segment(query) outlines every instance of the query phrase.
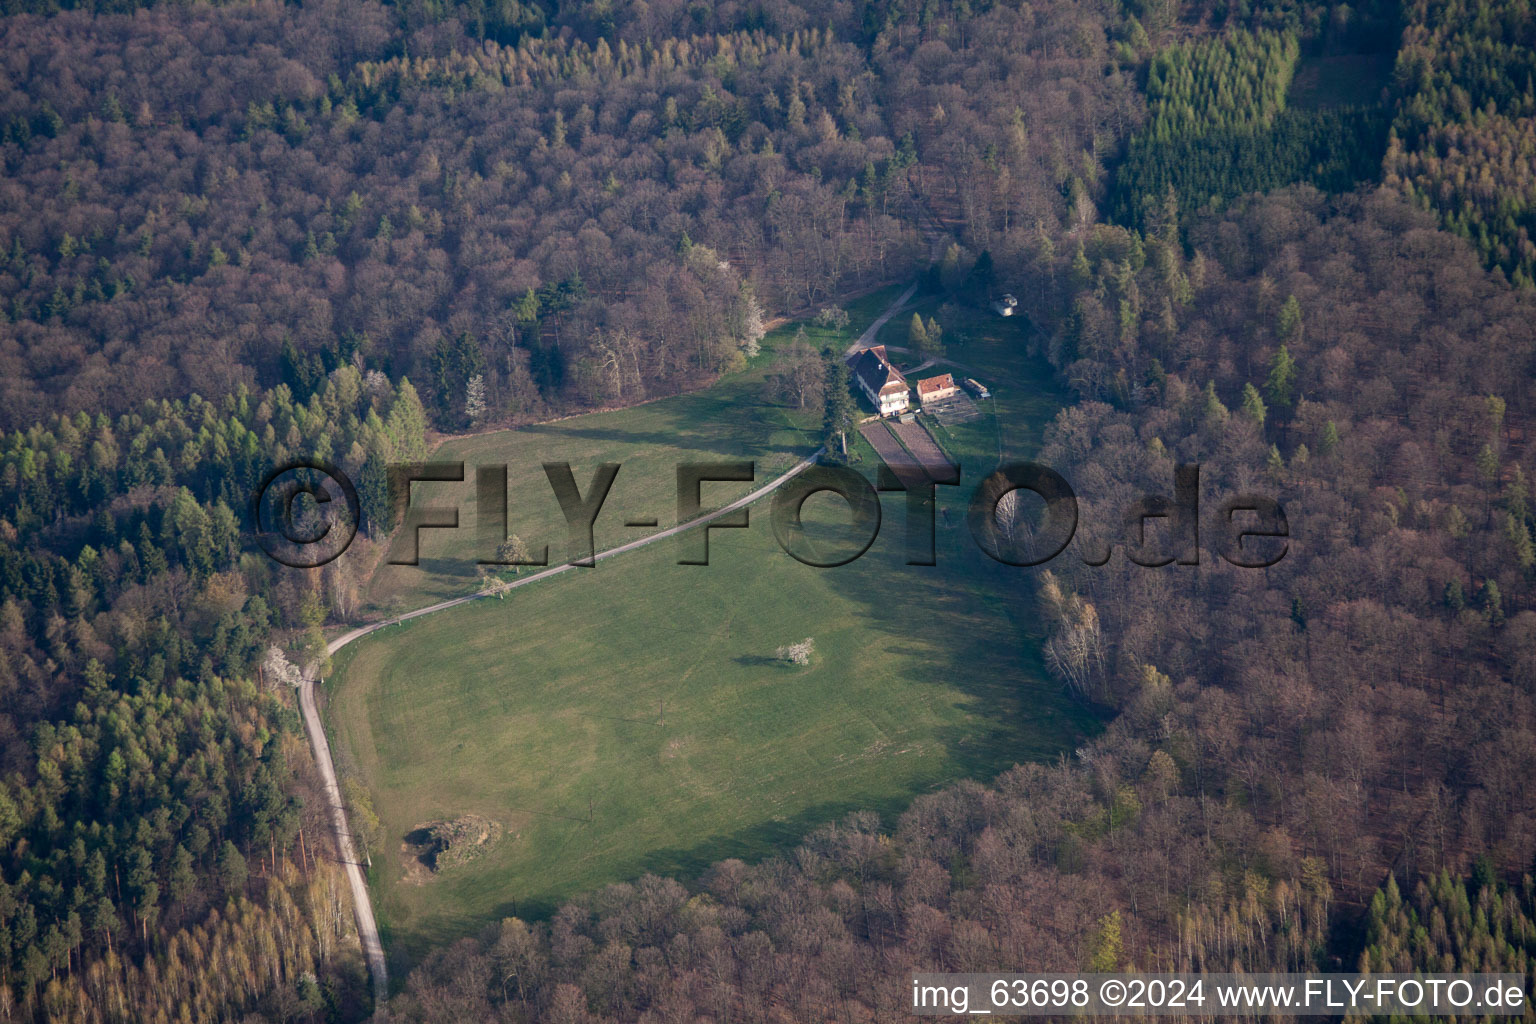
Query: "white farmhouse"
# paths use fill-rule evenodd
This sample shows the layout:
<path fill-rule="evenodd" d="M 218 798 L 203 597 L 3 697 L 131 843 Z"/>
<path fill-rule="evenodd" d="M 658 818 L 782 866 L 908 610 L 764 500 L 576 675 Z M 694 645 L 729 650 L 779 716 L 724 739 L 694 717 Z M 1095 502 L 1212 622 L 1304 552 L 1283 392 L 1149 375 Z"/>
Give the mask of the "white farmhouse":
<path fill-rule="evenodd" d="M 906 411 L 909 407 L 909 384 L 902 375 L 887 359 L 885 345 L 863 350 L 854 361 L 852 369 L 854 379 L 871 403 L 882 416 L 891 416 Z"/>

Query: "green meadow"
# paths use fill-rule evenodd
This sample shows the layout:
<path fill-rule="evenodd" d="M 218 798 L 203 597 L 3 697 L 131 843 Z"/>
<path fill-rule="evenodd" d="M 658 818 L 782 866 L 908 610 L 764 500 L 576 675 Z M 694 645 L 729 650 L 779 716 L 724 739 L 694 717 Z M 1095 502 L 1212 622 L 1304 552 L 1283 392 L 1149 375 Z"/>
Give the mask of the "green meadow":
<path fill-rule="evenodd" d="M 676 538 L 373 635 L 339 652 L 330 680 L 328 717 L 343 768 L 368 790 L 381 821 L 384 847 L 373 855 L 372 885 L 391 954 L 407 963 L 427 947 L 508 915 L 541 916 L 572 894 L 651 871 L 688 877 L 722 857 L 756 858 L 792 845 L 807 831 L 855 809 L 874 809 L 891 820 L 916 796 L 962 778 L 988 778 L 1020 761 L 1051 758 L 1078 745 L 1096 724 L 1044 671 L 1028 573 L 986 560 L 966 533 L 964 512 L 972 487 L 998 456 L 1028 457 L 1059 401 L 1022 353 L 1021 326 L 980 319 L 952 359 L 1005 362 L 1018 386 L 996 386 L 995 410 L 939 438 L 966 466 L 962 487 L 940 489 L 937 567 L 904 565 L 902 496 L 886 494 L 881 532 L 865 556 L 836 569 L 805 566 L 782 551 L 769 525 L 770 498 L 753 505 L 748 529 L 710 530 L 710 565 L 680 565 Z M 675 520 L 674 464 L 680 453 L 756 459 L 759 485 L 814 448 L 816 430 L 762 395 L 761 368 L 751 368 L 703 392 L 631 409 L 452 443 L 453 458 L 570 462 L 583 489 L 595 460 L 625 463 L 597 525 L 599 549 L 639 535 L 620 526 L 630 514 Z M 432 874 L 404 846 L 404 837 L 428 821 L 482 815 L 503 827 L 500 840 L 469 863 Z M 437 564 L 375 590 L 376 601 L 413 607 L 468 587 L 452 560 L 474 557 L 447 548 Z M 824 493 L 806 501 L 804 542 L 823 552 L 847 549 L 848 515 L 841 499 Z M 533 499 L 510 516 L 559 551 L 564 523 L 540 472 Z M 774 657 L 779 647 L 813 637 L 811 664 L 790 666 Z M 717 484 L 704 503 L 723 503 L 753 485 Z M 857 468 L 872 478 L 874 454 L 859 440 Z"/>

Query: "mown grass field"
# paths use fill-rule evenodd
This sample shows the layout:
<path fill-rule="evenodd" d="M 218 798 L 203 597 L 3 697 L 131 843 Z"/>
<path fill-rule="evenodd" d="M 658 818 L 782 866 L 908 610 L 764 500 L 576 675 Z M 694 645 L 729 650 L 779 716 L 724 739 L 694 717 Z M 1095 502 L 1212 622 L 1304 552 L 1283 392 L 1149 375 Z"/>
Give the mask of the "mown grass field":
<path fill-rule="evenodd" d="M 1080 743 L 1095 724 L 1042 670 L 1033 601 L 1022 572 L 987 561 L 964 531 L 965 500 L 1000 446 L 1008 456 L 1028 456 L 1055 402 L 1021 356 L 1008 360 L 1023 387 L 998 387 L 998 408 L 943 442 L 967 465 L 962 487 L 941 489 L 938 567 L 904 565 L 902 496 L 886 496 L 881 534 L 865 557 L 835 570 L 806 567 L 781 551 L 770 530 L 767 499 L 753 506 L 749 530 L 712 530 L 710 566 L 680 566 L 674 539 L 581 570 L 383 632 L 342 650 L 331 675 L 329 717 L 343 764 L 371 793 L 388 842 L 374 861 L 373 886 L 390 953 L 407 963 L 426 947 L 505 916 L 545 914 L 565 896 L 649 871 L 689 876 L 722 857 L 756 858 L 851 810 L 871 808 L 893 818 L 916 795 L 964 777 L 987 778 L 1021 760 L 1049 758 Z M 741 406 L 753 402 L 729 380 L 722 391 L 567 423 L 567 444 L 627 444 L 626 434 L 652 435 L 687 402 L 728 415 L 737 428 L 774 422 L 766 409 L 747 417 Z M 424 822 L 473 813 L 502 823 L 507 835 L 472 864 L 429 875 L 399 848 L 402 837 Z M 806 503 L 811 539 L 827 543 L 847 516 L 839 499 L 822 494 Z M 957 360 L 1016 354 L 1016 334 L 994 334 L 955 348 Z M 797 450 L 788 432 L 778 441 L 747 437 L 707 441 L 736 451 Z M 774 660 L 777 646 L 814 637 L 813 664 L 792 668 Z M 675 501 L 670 466 L 651 483 L 664 526 Z M 875 457 L 860 440 L 858 468 L 872 477 Z"/>

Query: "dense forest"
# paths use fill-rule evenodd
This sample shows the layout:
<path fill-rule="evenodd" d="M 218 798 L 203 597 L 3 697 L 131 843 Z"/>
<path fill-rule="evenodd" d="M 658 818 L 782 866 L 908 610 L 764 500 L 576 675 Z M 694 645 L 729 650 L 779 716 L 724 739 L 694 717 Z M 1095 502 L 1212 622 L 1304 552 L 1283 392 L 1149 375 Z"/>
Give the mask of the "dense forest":
<path fill-rule="evenodd" d="M 295 635 L 310 658 L 320 649 L 319 624 L 356 600 L 350 562 L 338 562 L 313 582 L 242 550 L 244 502 L 276 460 L 303 454 L 335 461 L 366 482 L 387 462 L 423 457 L 426 414 L 411 385 L 344 366 L 299 404 L 284 384 L 259 397 L 240 389 L 222 401 L 149 402 L 132 415 L 58 415 L 0 443 L 0 587 L 0 728 L 4 775 L 0 782 L 0 1006 L 44 1007 L 53 1019 L 123 1021 L 173 1019 L 179 1003 L 201 1020 L 298 992 L 309 1013 L 343 1008 L 361 983 L 360 960 L 341 945 L 352 932 L 350 903 L 325 855 L 329 830 L 301 802 L 299 782 L 310 761 L 295 710 L 273 671 L 271 637 Z M 201 965 L 213 956 L 227 968 L 229 985 L 204 986 Z"/>
<path fill-rule="evenodd" d="M 1470 2 L 1410 3 L 1394 76 L 1401 91 L 1392 147 L 1385 164 L 1387 179 L 1419 205 L 1439 211 L 1447 228 L 1471 240 L 1486 260 L 1519 285 L 1530 286 L 1536 278 L 1536 210 L 1531 202 L 1531 151 L 1536 101 L 1532 72 L 1536 59 L 1536 30 L 1531 5 L 1521 0 L 1477 0 Z"/>
<path fill-rule="evenodd" d="M 1536 767 L 1536 611 L 1532 607 L 1531 426 L 1535 298 L 1490 278 L 1472 251 L 1385 191 L 1336 201 L 1304 187 L 1236 205 L 1224 217 L 1184 223 L 1174 212 L 1157 238 L 1106 225 L 1087 233 L 1081 251 L 1033 269 L 1045 281 L 1088 266 L 1043 347 L 1084 399 L 1057 419 L 1041 456 L 1072 480 L 1083 504 L 1083 552 L 1124 538 L 1086 530 L 1146 493 L 1172 493 L 1174 463 L 1200 463 L 1203 508 L 1243 490 L 1275 493 L 1291 515 L 1287 558 L 1262 573 L 1228 567 L 1207 547 L 1199 569 L 1065 561 L 1037 581 L 1062 682 L 1119 714 L 1069 765 L 1020 767 L 989 784 L 967 783 L 919 801 L 891 828 L 862 815 L 823 829 L 782 860 L 719 864 L 691 890 L 660 878 L 610 888 L 538 925 L 514 921 L 417 969 L 397 1010 L 406 1019 L 691 1020 L 802 1020 L 827 1007 L 852 1020 L 900 1011 L 906 970 L 981 970 L 1001 961 L 1023 970 L 1082 970 L 1092 964 L 1157 969 L 1440 969 L 1486 963 L 1529 974 L 1535 939 L 1519 902 L 1536 864 L 1536 811 L 1526 781 Z M 1497 905 L 1479 916 L 1444 908 L 1441 928 L 1422 933 L 1436 899 Z M 1396 880 L 1440 894 L 1403 910 Z M 1339 939 L 1337 922 L 1361 919 L 1359 940 Z M 1134 318 L 1107 312 L 1131 300 Z"/>
<path fill-rule="evenodd" d="M 1175 464 L 1200 462 L 1207 508 L 1238 492 L 1276 493 L 1291 515 L 1288 557 L 1264 572 L 1232 569 L 1207 549 L 1200 568 L 1062 564 L 1033 577 L 1060 682 L 1113 720 L 1068 763 L 1027 766 L 921 798 L 896 821 L 854 814 L 762 864 L 719 863 L 699 879 L 636 879 L 439 952 L 406 978 L 391 1010 L 404 1021 L 858 1020 L 892 1013 L 904 971 L 933 969 L 1532 968 L 1536 745 L 1535 302 L 1528 202 L 1536 12 L 1523 3 L 1116 2 L 470 3 L 139 4 L 14 1 L 0 23 L 0 641 L 0 1017 L 33 1021 L 356 1021 L 368 1011 L 364 970 L 294 707 L 290 664 L 322 657 L 322 629 L 355 613 L 362 556 L 308 572 L 283 570 L 253 548 L 243 502 L 272 464 L 299 454 L 338 462 L 361 484 L 367 547 L 390 528 L 382 465 L 424 456 L 431 435 L 643 400 L 703 383 L 754 354 L 767 322 L 866 286 L 918 277 L 971 303 L 1000 283 L 1019 297 L 1035 348 L 1079 399 L 1051 427 L 1042 458 L 1072 479 L 1092 524 L 1140 494 L 1171 492 Z M 1386 52 L 1397 62 L 1379 97 L 1297 104 L 1297 82 L 1321 63 Z M 837 399 L 815 378 L 784 401 Z M 1126 538 L 1085 530 L 1082 551 Z"/>
<path fill-rule="evenodd" d="M 1185 210 L 1218 206 L 1234 197 L 1302 182 L 1330 191 L 1343 191 L 1377 176 L 1386 139 L 1386 112 L 1369 106 L 1306 111 L 1286 108 L 1286 99 L 1301 51 L 1296 35 L 1265 32 L 1256 35 L 1240 31 L 1219 37 L 1177 45 L 1155 55 L 1149 63 L 1145 88 L 1149 115 L 1143 128 L 1133 136 L 1120 166 L 1113 201 L 1118 219 L 1146 226 L 1170 191 Z"/>
<path fill-rule="evenodd" d="M 8 72 L 0 112 L 7 140 L 0 300 L 7 313 L 5 425 L 22 426 L 54 407 L 121 413 L 145 399 L 289 383 L 305 399 L 314 374 L 357 356 L 368 368 L 424 382 L 441 425 L 462 426 L 467 378 L 482 375 L 492 417 L 543 415 L 571 404 L 629 401 L 672 390 L 728 367 L 760 338 L 764 307 L 797 308 L 837 289 L 913 271 L 923 248 L 915 231 L 892 216 L 894 182 L 911 155 L 869 95 L 859 50 L 816 27 L 788 37 L 742 32 L 631 45 L 558 36 L 456 49 L 427 37 L 407 56 L 381 10 L 327 6 L 158 9 L 131 19 L 13 18 L 0 31 Z"/>

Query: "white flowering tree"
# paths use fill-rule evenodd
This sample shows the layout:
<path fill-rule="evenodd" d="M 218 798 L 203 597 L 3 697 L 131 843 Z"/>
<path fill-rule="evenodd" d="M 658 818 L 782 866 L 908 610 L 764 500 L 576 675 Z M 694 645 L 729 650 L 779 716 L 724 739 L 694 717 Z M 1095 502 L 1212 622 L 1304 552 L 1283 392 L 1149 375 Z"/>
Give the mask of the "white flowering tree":
<path fill-rule="evenodd" d="M 276 689 L 285 684 L 296 687 L 303 682 L 303 671 L 291 662 L 280 648 L 270 644 L 262 664 L 263 674 L 269 688 Z"/>
<path fill-rule="evenodd" d="M 808 665 L 814 654 L 814 638 L 807 638 L 800 642 L 779 647 L 775 653 L 776 659 L 786 664 L 795 665 Z"/>
<path fill-rule="evenodd" d="M 476 374 L 467 380 L 466 389 L 465 412 L 471 422 L 478 425 L 485 417 L 487 410 L 486 392 L 484 378 L 482 374 Z"/>
<path fill-rule="evenodd" d="M 741 349 L 748 359 L 756 357 L 761 349 L 761 341 L 766 334 L 765 315 L 761 305 L 749 286 L 744 281 L 741 287 Z"/>
<path fill-rule="evenodd" d="M 850 320 L 850 316 L 847 311 L 837 306 L 829 306 L 821 309 L 816 316 L 816 322 L 820 327 L 840 330 L 846 328 Z"/>

